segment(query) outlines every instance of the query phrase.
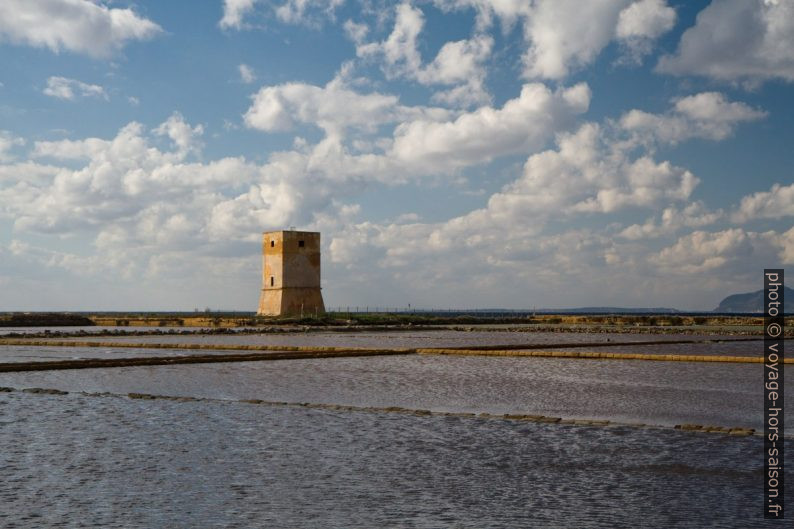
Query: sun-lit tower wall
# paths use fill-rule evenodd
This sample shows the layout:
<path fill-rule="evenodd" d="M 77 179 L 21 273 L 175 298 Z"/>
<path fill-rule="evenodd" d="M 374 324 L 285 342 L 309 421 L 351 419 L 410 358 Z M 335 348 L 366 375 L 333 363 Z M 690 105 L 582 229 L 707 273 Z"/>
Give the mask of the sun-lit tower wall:
<path fill-rule="evenodd" d="M 258 315 L 279 316 L 313 315 L 324 313 L 324 305 L 321 292 L 321 269 L 320 232 L 286 231 L 274 231 L 263 233 L 263 280 L 258 311 Z"/>

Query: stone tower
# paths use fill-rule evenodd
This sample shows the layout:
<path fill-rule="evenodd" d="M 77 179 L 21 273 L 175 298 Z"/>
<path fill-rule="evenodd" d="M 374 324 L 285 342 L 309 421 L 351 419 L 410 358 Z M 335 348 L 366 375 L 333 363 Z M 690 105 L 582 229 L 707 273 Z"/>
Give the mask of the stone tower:
<path fill-rule="evenodd" d="M 257 314 L 269 316 L 287 316 L 323 314 L 325 310 L 321 292 L 320 232 L 289 231 L 264 232 L 263 237 L 263 284 Z"/>

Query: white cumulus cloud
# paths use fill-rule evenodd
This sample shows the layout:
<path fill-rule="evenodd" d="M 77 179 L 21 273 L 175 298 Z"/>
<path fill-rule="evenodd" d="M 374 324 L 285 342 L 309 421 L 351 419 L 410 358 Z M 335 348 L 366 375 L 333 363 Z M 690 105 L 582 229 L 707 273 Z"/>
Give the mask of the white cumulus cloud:
<path fill-rule="evenodd" d="M 738 228 L 732 228 L 716 232 L 696 231 L 681 237 L 673 244 L 663 249 L 655 255 L 650 255 L 648 259 L 664 273 L 681 276 L 704 274 L 724 275 L 736 277 L 758 271 L 758 262 L 773 262 L 791 252 L 790 241 L 775 232 L 753 232 Z"/>
<path fill-rule="evenodd" d="M 285 0 L 283 4 L 275 8 L 276 17 L 283 22 L 295 24 L 317 24 L 320 17 L 326 17 L 333 18 L 336 9 L 344 3 L 344 0 Z"/>
<path fill-rule="evenodd" d="M 543 84 L 534 83 L 523 86 L 519 96 L 506 102 L 501 108 L 485 106 L 471 112 L 467 112 L 450 121 L 442 121 L 423 119 L 403 122 L 396 128 L 391 155 L 407 166 L 435 167 L 439 170 L 449 170 L 488 161 L 498 156 L 523 152 L 542 146 L 552 134 L 569 124 L 574 116 L 587 110 L 590 100 L 590 90 L 585 83 L 553 92 Z"/>
<path fill-rule="evenodd" d="M 530 78 L 562 79 L 572 70 L 591 63 L 604 47 L 613 39 L 621 11 L 629 2 L 618 0 L 599 2 L 581 2 L 577 0 L 542 0 L 535 3 L 532 11 L 525 23 L 524 32 L 530 46 L 524 57 L 525 75 Z"/>
<path fill-rule="evenodd" d="M 683 33 L 675 54 L 662 57 L 656 67 L 659 72 L 680 75 L 705 76 L 722 81 L 746 80 L 757 82 L 776 78 L 794 82 L 794 3 L 790 0 L 771 1 L 753 0 L 721 0 L 715 1 L 698 14 L 695 25 Z"/>
<path fill-rule="evenodd" d="M 155 134 L 169 137 L 177 147 L 179 153 L 185 154 L 194 151 L 198 151 L 200 147 L 199 137 L 202 135 L 204 130 L 202 125 L 198 125 L 191 127 L 184 119 L 180 113 L 174 113 L 163 123 L 153 130 Z"/>
<path fill-rule="evenodd" d="M 283 23 L 317 26 L 325 18 L 334 19 L 336 9 L 343 4 L 345 0 L 284 0 L 280 3 L 268 2 L 267 6 L 274 16 Z M 248 26 L 244 19 L 256 11 L 257 4 L 262 4 L 261 0 L 223 0 L 223 15 L 218 24 L 220 28 L 240 30 Z"/>
<path fill-rule="evenodd" d="M 241 29 L 245 15 L 252 11 L 257 0 L 224 0 L 223 5 L 223 15 L 218 25 L 223 29 Z"/>
<path fill-rule="evenodd" d="M 674 101 L 673 108 L 664 114 L 654 114 L 635 109 L 628 112 L 620 118 L 620 126 L 625 130 L 645 138 L 673 144 L 693 138 L 703 138 L 717 141 L 729 137 L 740 123 L 760 120 L 768 115 L 765 111 L 751 107 L 745 103 L 729 101 L 723 94 L 715 92 L 705 92 L 681 98 Z"/>
<path fill-rule="evenodd" d="M 256 76 L 252 68 L 245 64 L 241 64 L 237 67 L 240 75 L 240 78 L 243 83 L 250 84 L 256 80 Z"/>
<path fill-rule="evenodd" d="M 262 88 L 254 97 L 252 105 L 245 114 L 245 122 L 250 127 L 270 132 L 288 130 L 301 123 L 317 125 L 325 131 L 328 137 L 312 149 L 313 156 L 331 165 L 335 172 L 358 174 L 363 171 L 374 171 L 374 179 L 404 181 L 433 174 L 447 174 L 475 165 L 486 163 L 500 156 L 527 152 L 541 147 L 557 132 L 570 126 L 577 116 L 588 109 L 591 93 L 585 83 L 552 91 L 540 83 L 524 85 L 519 96 L 506 102 L 501 108 L 484 106 L 472 111 L 452 112 L 437 108 L 402 106 L 395 96 L 376 93 L 360 94 L 336 79 L 324 87 L 295 83 Z M 358 140 L 351 142 L 355 148 L 369 151 L 353 157 L 343 143 L 349 129 L 370 134 L 378 132 L 377 126 L 396 124 L 390 136 L 381 136 L 371 140 Z"/>
<path fill-rule="evenodd" d="M 102 86 L 94 84 L 89 84 L 73 79 L 57 76 L 52 76 L 47 79 L 47 85 L 42 92 L 46 95 L 60 99 L 69 100 L 73 100 L 79 97 L 90 97 L 108 99 L 107 94 Z"/>
<path fill-rule="evenodd" d="M 770 218 L 774 219 L 790 216 L 794 216 L 794 183 L 787 186 L 776 184 L 768 191 L 757 192 L 742 198 L 739 207 L 732 215 L 732 219 L 737 222 L 744 222 L 748 220 L 762 218 Z"/>
<path fill-rule="evenodd" d="M 297 123 L 315 124 L 327 130 L 338 130 L 348 127 L 370 128 L 380 124 L 395 121 L 401 114 L 397 96 L 376 93 L 361 94 L 350 89 L 337 81 L 333 81 L 324 87 L 320 87 L 303 83 L 289 83 L 280 85 L 263 87 L 254 95 L 252 104 L 244 116 L 245 123 L 250 127 L 266 131 L 291 130 Z"/>
<path fill-rule="evenodd" d="M 628 6 L 620 12 L 616 31 L 617 37 L 622 39 L 641 38 L 657 38 L 671 29 L 675 23 L 676 17 L 675 10 L 667 5 L 664 0 L 641 0 Z"/>
<path fill-rule="evenodd" d="M 0 130 L 0 162 L 4 162 L 9 161 L 13 158 L 10 152 L 14 147 L 25 145 L 24 139 L 15 136 L 9 132 L 4 130 Z"/>
<path fill-rule="evenodd" d="M 620 231 L 619 236 L 629 240 L 639 240 L 655 238 L 673 234 L 682 229 L 708 226 L 724 218 L 725 214 L 722 210 L 710 211 L 702 201 L 695 201 L 681 208 L 675 206 L 671 206 L 664 209 L 658 222 L 653 218 L 649 219 L 643 224 L 633 224 Z"/>
<path fill-rule="evenodd" d="M 348 20 L 345 25 L 346 32 L 356 44 L 357 56 L 364 58 L 378 58 L 382 60 L 384 73 L 390 78 L 404 77 L 425 85 L 458 85 L 451 89 L 439 91 L 434 100 L 455 106 L 469 106 L 487 102 L 491 99 L 484 86 L 485 64 L 492 52 L 493 38 L 484 34 L 478 34 L 469 39 L 445 42 L 432 62 L 425 64 L 420 54 L 418 40 L 425 23 L 423 11 L 406 1 L 395 7 L 395 20 L 393 30 L 385 40 L 378 42 L 363 43 L 368 27 Z"/>
<path fill-rule="evenodd" d="M 623 148 L 623 142 L 604 127 L 589 122 L 572 133 L 559 135 L 557 148 L 530 155 L 519 177 L 489 198 L 486 206 L 443 222 L 421 223 L 410 218 L 400 223 L 380 224 L 365 222 L 345 228 L 336 234 L 331 244 L 332 260 L 353 267 L 364 253 L 377 258 L 381 267 L 398 269 L 409 266 L 414 270 L 426 266 L 428 275 L 450 282 L 458 272 L 472 275 L 476 269 L 493 278 L 495 274 L 485 273 L 488 268 L 505 267 L 510 273 L 545 274 L 557 276 L 561 270 L 580 271 L 598 262 L 600 266 L 622 262 L 609 237 L 594 230 L 572 230 L 562 235 L 544 235 L 544 227 L 551 218 L 561 221 L 583 216 L 608 215 L 627 209 L 654 209 L 660 204 L 674 202 L 686 203 L 699 180 L 690 172 L 666 162 L 657 162 L 646 156 L 636 157 Z M 463 263 L 467 271 L 458 271 L 449 263 Z"/>
<path fill-rule="evenodd" d="M 590 65 L 610 42 L 617 41 L 625 48 L 631 63 L 641 62 L 643 56 L 649 53 L 657 39 L 672 28 L 676 19 L 675 11 L 663 0 L 613 0 L 591 1 L 567 0 L 435 0 L 435 4 L 443 10 L 475 9 L 477 13 L 477 26 L 481 32 L 491 27 L 495 19 L 499 19 L 506 34 L 517 24 L 522 27 L 526 48 L 523 56 L 524 76 L 529 79 L 562 79 L 580 68 Z"/>
<path fill-rule="evenodd" d="M 630 207 L 652 207 L 664 201 L 688 199 L 699 180 L 691 173 L 668 162 L 657 162 L 646 156 L 633 158 L 621 148 L 621 143 L 613 139 L 597 124 L 585 124 L 575 133 L 560 136 L 558 151 L 551 150 L 530 156 L 525 165 L 523 177 L 489 199 L 489 209 L 502 211 L 511 210 L 528 214 L 535 212 L 554 213 L 608 213 Z"/>
<path fill-rule="evenodd" d="M 160 26 L 148 19 L 137 15 L 132 9 L 110 8 L 100 1 L 78 0 L 4 0 L 0 5 L 0 38 L 14 43 L 48 48 L 54 52 L 64 50 L 96 57 L 107 57 L 131 41 L 149 39 L 162 32 Z"/>
<path fill-rule="evenodd" d="M 616 31 L 616 35 L 626 48 L 628 52 L 628 59 L 634 63 L 640 63 L 643 56 L 651 52 L 654 41 L 674 27 L 676 19 L 675 10 L 667 5 L 665 0 L 641 0 L 628 6 L 620 12 Z"/>

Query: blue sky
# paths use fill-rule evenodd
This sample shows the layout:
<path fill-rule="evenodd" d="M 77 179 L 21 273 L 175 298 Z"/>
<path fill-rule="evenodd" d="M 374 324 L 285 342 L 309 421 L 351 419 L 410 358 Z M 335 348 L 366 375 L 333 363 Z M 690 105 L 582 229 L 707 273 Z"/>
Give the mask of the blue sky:
<path fill-rule="evenodd" d="M 149 2 L 66 0 L 6 0 L 0 7 L 0 310 L 189 310 L 206 307 L 252 311 L 258 300 L 261 232 L 290 226 L 322 232 L 324 297 L 328 306 L 506 307 L 657 306 L 709 310 L 727 294 L 760 288 L 763 267 L 789 267 L 794 261 L 794 178 L 792 174 L 794 50 L 794 4 L 791 0 L 691 2 L 655 0 L 570 1 L 452 0 L 381 2 L 374 0 L 241 0 Z"/>

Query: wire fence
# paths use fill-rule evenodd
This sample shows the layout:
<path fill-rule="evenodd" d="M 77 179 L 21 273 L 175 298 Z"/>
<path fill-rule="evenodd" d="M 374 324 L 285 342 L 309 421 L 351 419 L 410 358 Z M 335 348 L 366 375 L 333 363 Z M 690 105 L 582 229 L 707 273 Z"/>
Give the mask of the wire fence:
<path fill-rule="evenodd" d="M 405 314 L 435 316 L 462 316 L 466 315 L 482 317 L 514 317 L 531 316 L 536 315 L 536 311 L 532 310 L 504 309 L 469 309 L 435 308 L 397 307 L 365 306 L 338 306 L 336 307 L 327 307 L 326 312 L 332 314 Z"/>

